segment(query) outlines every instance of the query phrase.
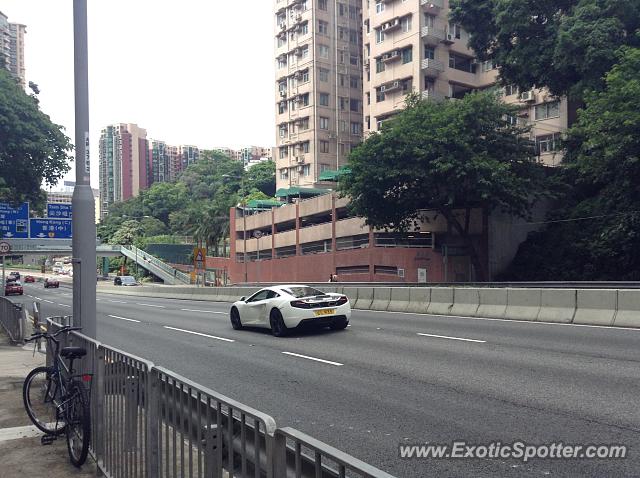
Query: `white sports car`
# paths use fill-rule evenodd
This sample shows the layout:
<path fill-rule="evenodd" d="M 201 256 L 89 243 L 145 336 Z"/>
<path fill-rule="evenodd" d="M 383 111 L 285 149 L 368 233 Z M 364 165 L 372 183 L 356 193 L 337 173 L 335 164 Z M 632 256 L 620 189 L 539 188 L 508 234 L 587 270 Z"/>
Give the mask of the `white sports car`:
<path fill-rule="evenodd" d="M 275 336 L 280 337 L 285 336 L 290 329 L 306 325 L 324 327 L 329 327 L 335 330 L 346 329 L 351 315 L 351 309 L 349 300 L 345 295 L 333 293 L 326 293 L 305 285 L 284 285 L 264 288 L 247 298 L 243 298 L 232 305 L 230 312 L 230 318 L 233 329 L 239 330 L 244 326 L 270 328 Z"/>

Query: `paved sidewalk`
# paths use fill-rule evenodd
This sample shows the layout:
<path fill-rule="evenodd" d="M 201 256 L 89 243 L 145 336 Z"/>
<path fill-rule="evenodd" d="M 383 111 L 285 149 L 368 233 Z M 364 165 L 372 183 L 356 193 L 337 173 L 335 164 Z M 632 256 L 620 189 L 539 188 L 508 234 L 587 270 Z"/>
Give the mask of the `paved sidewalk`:
<path fill-rule="evenodd" d="M 52 478 L 83 477 L 96 476 L 96 469 L 91 459 L 80 469 L 75 468 L 69 461 L 64 436 L 48 446 L 41 446 L 40 441 L 41 433 L 33 426 L 24 410 L 22 396 L 22 382 L 30 370 L 44 363 L 44 355 L 40 353 L 33 354 L 33 347 L 23 347 L 11 345 L 5 332 L 0 326 L 0 455 L 2 459 L 0 465 L 0 477 L 5 478 L 43 477 Z"/>

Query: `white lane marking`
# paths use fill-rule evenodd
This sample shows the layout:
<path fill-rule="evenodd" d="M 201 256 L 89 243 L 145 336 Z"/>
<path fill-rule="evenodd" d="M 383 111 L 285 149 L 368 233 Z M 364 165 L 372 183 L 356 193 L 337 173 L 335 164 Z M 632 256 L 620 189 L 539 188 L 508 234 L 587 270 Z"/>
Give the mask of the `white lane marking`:
<path fill-rule="evenodd" d="M 218 340 L 229 342 L 235 342 L 235 340 L 216 336 L 211 335 L 193 331 L 183 329 L 167 326 L 162 326 L 166 329 L 182 332 L 200 336 L 211 338 Z"/>
<path fill-rule="evenodd" d="M 39 297 L 35 297 L 34 295 L 34 298 L 38 300 L 43 300 Z"/>
<path fill-rule="evenodd" d="M 336 366 L 343 366 L 344 364 L 313 357 L 294 353 L 288 352 L 282 352 L 282 354 L 293 356 L 310 360 L 328 364 Z"/>
<path fill-rule="evenodd" d="M 59 306 L 71 308 L 72 307 L 71 305 L 59 304 L 58 304 Z"/>
<path fill-rule="evenodd" d="M 191 309 L 179 309 L 182 311 L 195 312 L 202 313 L 221 314 L 225 315 L 227 314 L 226 312 L 212 311 L 203 310 Z"/>
<path fill-rule="evenodd" d="M 110 302 L 115 303 L 126 303 L 128 302 L 116 300 L 109 300 Z"/>
<path fill-rule="evenodd" d="M 429 337 L 439 338 L 453 340 L 472 342 L 481 343 L 486 343 L 486 341 L 482 340 L 471 339 L 456 337 L 437 335 L 422 333 L 417 333 L 417 335 Z"/>
<path fill-rule="evenodd" d="M 378 311 L 359 309 L 353 309 L 363 312 L 391 314 L 414 315 L 423 316 L 446 317 L 465 319 L 490 321 L 509 322 L 533 325 L 549 325 L 564 326 L 581 327 L 607 329 L 613 329 L 631 331 L 636 331 L 640 332 L 640 328 L 630 327 L 608 326 L 598 325 L 576 324 L 563 323 L 540 321 L 519 320 L 513 319 L 490 318 L 482 317 L 474 317 L 451 315 L 429 314 L 404 312 L 382 311 Z"/>
<path fill-rule="evenodd" d="M 126 318 L 118 316 L 112 315 L 108 315 L 108 317 L 110 317 L 121 320 L 133 322 L 138 323 L 142 322 L 141 321 L 133 319 Z"/>
<path fill-rule="evenodd" d="M 33 299 L 33 296 L 32 295 L 28 295 L 28 297 L 32 297 Z"/>
<path fill-rule="evenodd" d="M 54 302 L 49 300 L 43 299 L 43 302 L 45 302 L 53 304 Z"/>
<path fill-rule="evenodd" d="M 160 308 L 166 308 L 166 306 L 157 305 L 149 304 L 140 303 L 136 303 L 136 305 L 151 307 Z"/>

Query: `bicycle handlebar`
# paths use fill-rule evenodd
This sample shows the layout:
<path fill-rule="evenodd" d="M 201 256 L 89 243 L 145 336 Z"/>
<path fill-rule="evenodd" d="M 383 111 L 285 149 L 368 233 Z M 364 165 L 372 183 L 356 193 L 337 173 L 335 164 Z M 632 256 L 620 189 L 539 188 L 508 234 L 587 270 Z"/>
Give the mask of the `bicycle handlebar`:
<path fill-rule="evenodd" d="M 41 338 L 49 339 L 49 338 L 53 339 L 62 333 L 67 333 L 73 331 L 78 331 L 82 329 L 81 327 L 64 326 L 59 330 L 53 334 L 45 333 L 34 334 L 29 338 L 24 341 L 29 342 Z"/>

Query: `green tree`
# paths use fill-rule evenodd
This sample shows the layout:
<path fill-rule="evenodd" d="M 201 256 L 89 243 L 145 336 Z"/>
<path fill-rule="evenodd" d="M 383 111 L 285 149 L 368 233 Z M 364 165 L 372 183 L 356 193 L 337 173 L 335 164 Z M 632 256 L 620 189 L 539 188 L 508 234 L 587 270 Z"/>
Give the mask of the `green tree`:
<path fill-rule="evenodd" d="M 269 197 L 274 197 L 276 190 L 276 182 L 275 178 L 276 174 L 276 165 L 273 160 L 261 162 L 253 166 L 246 172 L 245 181 L 245 188 L 249 191 L 256 189 L 262 192 Z"/>
<path fill-rule="evenodd" d="M 142 216 L 146 215 L 155 217 L 163 223 L 168 225 L 170 213 L 180 209 L 188 199 L 186 186 L 181 182 L 177 182 L 168 182 L 154 183 L 149 189 L 142 191 L 139 197 L 142 204 Z"/>
<path fill-rule="evenodd" d="M 137 239 L 143 235 L 143 229 L 139 221 L 135 220 L 127 220 L 122 223 L 118 229 L 113 235 L 110 242 L 111 244 L 126 245 L 130 245 L 135 244 Z"/>
<path fill-rule="evenodd" d="M 498 209 L 524 217 L 528 212 L 532 201 L 541 190 L 541 172 L 534 159 L 532 144 L 523 135 L 527 130 L 505 121 L 505 116 L 513 114 L 513 110 L 488 93 L 469 94 L 457 102 L 436 103 L 418 100 L 415 96 L 410 97 L 406 109 L 384 124 L 381 133 L 372 135 L 351 153 L 349 167 L 352 171 L 340 183 L 341 190 L 351 198 L 351 206 L 356 214 L 364 216 L 369 224 L 376 227 L 407 229 L 426 210 L 432 210 L 443 216 L 464 241 L 471 252 L 471 259 L 480 280 L 486 279 L 486 271 L 470 233 L 469 220 L 472 208 Z M 462 209 L 466 212 L 460 217 L 453 211 Z"/>
<path fill-rule="evenodd" d="M 39 109 L 36 95 L 28 96 L 5 70 L 0 69 L 0 200 L 16 203 L 24 201 L 42 202 L 43 198 L 41 187 L 43 182 L 49 185 L 55 185 L 70 168 L 69 163 L 72 159 L 69 153 L 73 149 L 70 140 L 62 131 L 62 127 L 51 122 L 50 118 Z"/>
<path fill-rule="evenodd" d="M 500 76 L 503 83 L 517 85 L 523 90 L 535 87 L 548 87 L 552 93 L 580 98 L 586 89 L 599 89 L 603 86 L 602 79 L 617 60 L 611 52 L 623 45 L 640 45 L 640 39 L 634 34 L 640 27 L 640 3 L 636 0 L 558 0 L 550 1 L 528 0 L 451 0 L 451 20 L 463 26 L 470 33 L 469 45 L 482 61 L 491 59 L 500 66 Z"/>
<path fill-rule="evenodd" d="M 640 48 L 623 47 L 617 56 L 619 63 L 606 76 L 606 88 L 600 92 L 591 92 L 585 96 L 586 107 L 579 112 L 577 123 L 570 129 L 567 141 L 568 148 L 563 173 L 566 183 L 573 185 L 559 202 L 560 206 L 549 218 L 550 222 L 546 230 L 532 235 L 521 247 L 512 266 L 507 274 L 508 278 L 532 280 L 640 280 L 640 134 Z"/>

